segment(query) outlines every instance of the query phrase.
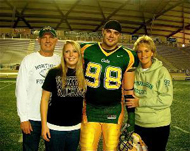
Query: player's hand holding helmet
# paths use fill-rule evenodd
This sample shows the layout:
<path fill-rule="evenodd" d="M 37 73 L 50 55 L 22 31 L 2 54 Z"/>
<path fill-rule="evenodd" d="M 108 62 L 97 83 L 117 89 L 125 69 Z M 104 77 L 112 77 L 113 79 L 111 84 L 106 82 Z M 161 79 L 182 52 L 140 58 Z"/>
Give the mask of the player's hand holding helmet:
<path fill-rule="evenodd" d="M 128 119 L 126 123 L 123 127 L 121 131 L 121 134 L 118 147 L 118 151 L 148 151 L 147 147 L 143 140 L 141 138 L 137 133 L 134 133 L 135 119 L 135 108 L 126 108 L 128 115 Z M 131 95 L 125 95 L 125 100 L 129 98 L 131 99 L 134 97 Z"/>

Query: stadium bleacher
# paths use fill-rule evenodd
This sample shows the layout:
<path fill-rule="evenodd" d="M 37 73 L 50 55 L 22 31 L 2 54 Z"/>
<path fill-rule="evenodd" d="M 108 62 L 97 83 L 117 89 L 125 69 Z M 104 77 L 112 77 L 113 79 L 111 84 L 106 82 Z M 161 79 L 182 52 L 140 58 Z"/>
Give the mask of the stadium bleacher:
<path fill-rule="evenodd" d="M 40 47 L 38 43 L 37 39 L 32 39 L 8 38 L 6 39 L 0 39 L 0 49 L 1 47 L 0 56 L 1 60 L 0 61 L 0 78 L 3 77 L 12 77 L 17 75 L 17 68 L 19 64 L 20 64 L 22 60 L 27 54 L 38 51 Z M 164 66 L 171 72 L 173 73 L 172 76 L 179 77 L 179 73 L 185 73 L 183 74 L 189 76 L 186 72 L 186 71 L 190 71 L 190 50 L 187 46 L 186 48 L 182 48 L 174 47 L 166 45 L 157 45 L 157 58 L 162 61 Z M 61 55 L 61 51 L 65 42 L 65 40 L 58 40 L 58 42 L 55 48 L 55 53 Z M 132 48 L 133 44 L 120 43 L 122 44 L 126 47 Z M 180 75 L 183 76 L 182 74 Z"/>
<path fill-rule="evenodd" d="M 184 53 L 180 48 L 176 47 L 167 46 L 163 45 L 159 45 L 158 47 L 157 45 L 157 51 L 158 55 L 164 58 L 173 65 L 175 69 L 180 70 L 185 70 L 189 69 L 190 71 L 190 54 L 188 53 Z"/>
<path fill-rule="evenodd" d="M 30 43 L 30 40 L 21 40 L 15 39 L 17 40 L 13 39 L 15 40 L 9 39 L 1 39 L 0 42 L 0 49 L 1 47 L 0 55 L 1 61 L 0 59 L 0 64 L 16 64 L 20 63 L 22 58 L 27 55 L 29 43 Z"/>

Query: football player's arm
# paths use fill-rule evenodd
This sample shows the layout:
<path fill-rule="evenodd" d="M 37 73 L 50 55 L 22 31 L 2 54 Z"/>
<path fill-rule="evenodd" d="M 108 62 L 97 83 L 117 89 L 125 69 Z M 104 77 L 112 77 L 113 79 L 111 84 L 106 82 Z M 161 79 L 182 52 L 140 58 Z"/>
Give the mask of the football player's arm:
<path fill-rule="evenodd" d="M 130 86 L 126 86 L 129 87 L 131 87 L 127 89 L 126 87 L 125 95 L 127 95 L 128 99 L 126 99 L 126 104 L 127 108 L 133 108 L 134 111 L 134 108 L 139 106 L 139 100 L 134 94 L 134 88 L 135 74 L 135 70 L 139 63 L 139 60 L 135 51 L 130 51 L 133 55 L 131 57 L 132 61 L 129 63 L 131 67 L 127 69 L 127 74 L 128 78 L 126 79 L 129 81 L 124 82 Z M 130 88 L 132 87 L 132 90 L 130 91 L 129 92 Z"/>
<path fill-rule="evenodd" d="M 134 88 L 134 84 L 135 72 L 133 71 L 131 72 L 125 72 L 123 80 L 123 85 L 124 95 L 134 95 L 134 90 L 133 92 Z"/>
<path fill-rule="evenodd" d="M 17 100 L 17 111 L 20 118 L 20 127 L 22 131 L 26 134 L 30 134 L 33 130 L 30 121 L 29 123 L 27 108 L 28 101 L 27 90 L 29 80 L 28 79 L 28 71 L 29 67 L 27 67 L 27 60 L 25 57 L 24 59 L 21 63 L 17 78 L 16 84 L 16 88 L 15 93 Z"/>
<path fill-rule="evenodd" d="M 138 106 L 139 104 L 139 100 L 136 96 L 135 98 L 134 91 L 134 85 L 135 75 L 135 71 L 131 71 L 129 72 L 125 72 L 123 82 L 123 89 L 124 93 L 125 101 L 127 108 L 134 108 Z"/>
<path fill-rule="evenodd" d="M 135 121 L 135 110 L 134 106 L 133 108 L 128 108 L 127 104 L 128 104 L 130 98 L 133 98 L 134 94 L 134 90 L 133 92 L 135 74 L 134 71 L 130 71 L 132 72 L 126 72 L 124 75 L 123 84 L 124 96 L 127 108 L 128 116 L 127 124 L 128 122 L 129 126 L 127 127 L 127 131 L 130 133 L 132 133 L 134 131 Z"/>
<path fill-rule="evenodd" d="M 41 133 L 43 138 L 45 141 L 49 141 L 49 138 L 51 138 L 50 131 L 47 125 L 47 116 L 48 108 L 48 104 L 51 94 L 51 92 L 44 90 L 42 92 L 41 104 L 41 108 L 40 106 L 41 110 L 41 117 L 42 129 L 42 133 Z"/>

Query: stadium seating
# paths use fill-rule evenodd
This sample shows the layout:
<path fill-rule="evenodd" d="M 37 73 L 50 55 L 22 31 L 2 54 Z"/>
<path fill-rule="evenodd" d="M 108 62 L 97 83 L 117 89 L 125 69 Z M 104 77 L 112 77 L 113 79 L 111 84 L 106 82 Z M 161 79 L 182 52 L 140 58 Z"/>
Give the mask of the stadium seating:
<path fill-rule="evenodd" d="M 29 38 L 28 40 L 22 40 L 18 39 L 14 40 L 10 39 L 1 39 L 0 42 L 0 49 L 1 47 L 0 55 L 1 61 L 0 59 L 0 64 L 16 64 L 20 63 L 22 58 L 27 55 L 28 51 L 28 47 L 30 42 Z"/>
<path fill-rule="evenodd" d="M 158 45 L 157 48 L 158 55 L 164 58 L 165 58 L 166 62 L 165 63 L 171 62 L 169 63 L 174 66 L 175 69 L 180 70 L 185 70 L 189 69 L 190 71 L 190 55 L 189 53 L 185 53 L 182 49 L 175 47 L 168 46 L 164 45 Z"/>
<path fill-rule="evenodd" d="M 5 39 L 0 39 L 0 49 L 1 47 L 0 54 L 0 74 L 1 72 L 2 74 L 3 70 L 7 72 L 7 70 L 18 70 L 18 68 L 17 68 L 22 60 L 27 54 L 38 51 L 40 48 L 37 39 L 26 39 L 9 38 Z M 161 45 L 157 45 L 157 58 L 162 61 L 164 66 L 171 72 L 176 73 L 184 72 L 189 70 L 190 72 L 190 49 L 189 47 L 181 48 L 169 46 L 164 44 L 163 45 L 159 44 Z M 55 53 L 61 55 L 61 51 L 65 42 L 65 40 L 59 40 L 55 48 Z M 133 48 L 133 44 L 122 43 L 120 43 L 126 47 Z M 8 76 L 7 74 L 5 75 Z"/>

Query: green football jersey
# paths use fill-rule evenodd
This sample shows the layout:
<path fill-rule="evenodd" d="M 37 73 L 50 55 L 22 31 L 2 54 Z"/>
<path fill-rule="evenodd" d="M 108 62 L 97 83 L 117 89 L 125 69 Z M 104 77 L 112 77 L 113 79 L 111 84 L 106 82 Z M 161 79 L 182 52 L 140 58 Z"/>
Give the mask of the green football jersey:
<path fill-rule="evenodd" d="M 113 106 L 120 103 L 121 101 L 121 93 L 123 74 L 130 69 L 137 66 L 137 60 L 136 53 L 133 51 L 120 46 L 115 50 L 109 53 L 103 50 L 99 42 L 94 44 L 89 44 L 81 45 L 84 59 L 85 75 L 85 76 L 87 83 L 88 88 L 87 89 L 86 98 L 86 102 L 93 105 L 100 106 Z"/>

